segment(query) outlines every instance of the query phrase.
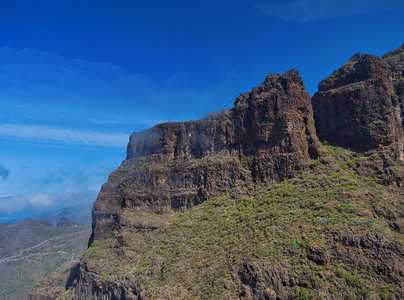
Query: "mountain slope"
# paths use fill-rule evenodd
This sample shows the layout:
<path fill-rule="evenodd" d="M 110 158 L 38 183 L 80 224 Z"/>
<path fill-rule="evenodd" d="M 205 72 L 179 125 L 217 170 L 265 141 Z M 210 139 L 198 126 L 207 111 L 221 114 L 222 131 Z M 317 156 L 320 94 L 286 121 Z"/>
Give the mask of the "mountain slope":
<path fill-rule="evenodd" d="M 360 54 L 320 83 L 318 92 L 311 101 L 297 72 L 292 69 L 283 75 L 270 74 L 260 86 L 237 98 L 234 107 L 196 121 L 160 124 L 153 128 L 131 136 L 126 159 L 103 186 L 93 208 L 93 231 L 89 247 L 70 281 L 49 280 L 45 286 L 56 286 L 62 282 L 64 287 L 50 292 L 38 287 L 28 299 L 53 299 L 61 295 L 61 299 L 282 299 L 399 299 L 404 292 L 403 237 L 404 193 L 403 189 L 404 167 L 402 159 L 403 106 L 401 84 L 403 47 L 382 58 Z"/>
<path fill-rule="evenodd" d="M 403 242 L 398 236 L 402 215 L 391 208 L 403 205 L 403 193 L 380 184 L 377 178 L 357 176 L 356 164 L 381 162 L 377 158 L 357 155 L 344 149 L 327 146 L 333 153 L 313 162 L 313 167 L 299 176 L 268 187 L 264 185 L 251 186 L 247 191 L 235 186 L 226 196 L 211 199 L 183 213 L 173 212 L 157 216 L 147 213 L 125 212 L 125 217 L 147 225 L 142 228 L 124 227 L 112 236 L 94 242 L 82 261 L 81 283 L 77 285 L 75 292 L 76 300 L 86 298 L 91 289 L 87 282 L 97 282 L 102 279 L 102 286 L 91 285 L 94 294 L 128 298 L 177 298 L 181 297 L 211 299 L 216 297 L 225 299 L 242 297 L 264 299 L 295 297 L 307 295 L 307 299 L 322 297 L 333 299 L 342 295 L 367 296 L 389 294 L 402 295 L 402 272 Z M 170 224 L 159 229 L 146 228 L 152 224 Z M 349 167 L 350 160 L 355 162 L 355 167 Z"/>

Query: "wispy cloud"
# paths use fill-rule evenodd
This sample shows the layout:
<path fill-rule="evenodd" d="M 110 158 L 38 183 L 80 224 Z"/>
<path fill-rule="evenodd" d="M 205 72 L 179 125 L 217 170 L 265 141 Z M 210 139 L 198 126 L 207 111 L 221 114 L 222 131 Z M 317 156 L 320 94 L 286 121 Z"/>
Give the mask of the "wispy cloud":
<path fill-rule="evenodd" d="M 145 112 L 148 108 L 154 90 L 151 86 L 152 81 L 143 75 L 127 71 L 115 64 L 94 62 L 60 56 L 52 53 L 30 49 L 14 49 L 6 47 L 0 47 L 0 116 L 12 123 L 41 123 L 47 125 L 51 123 L 64 125 L 72 123 L 83 128 L 97 128 L 101 125 L 105 128 L 112 126 L 116 128 L 129 128 L 133 130 L 143 129 L 156 123 L 148 121 L 155 118 L 150 114 L 146 115 Z M 142 99 L 139 104 L 138 99 Z"/>
<path fill-rule="evenodd" d="M 154 125 L 162 120 L 179 120 L 200 117 L 210 111 L 218 109 L 215 104 L 228 98 L 228 93 L 224 94 L 224 87 L 200 88 L 188 87 L 189 75 L 173 71 L 173 75 L 157 80 L 146 75 L 127 70 L 118 65 L 107 63 L 101 63 L 65 57 L 50 53 L 31 49 L 16 49 L 4 47 L 0 47 L 0 116 L 9 123 L 48 125 L 52 123 L 60 127 L 66 127 L 72 122 L 82 128 L 111 128 L 122 129 L 126 132 L 138 131 Z M 223 77 L 229 76 L 225 73 Z"/>
<path fill-rule="evenodd" d="M 3 178 L 4 182 L 7 178 L 10 172 L 9 170 L 4 167 L 5 166 L 0 165 L 0 176 Z"/>
<path fill-rule="evenodd" d="M 125 147 L 128 141 L 128 135 L 120 133 L 109 133 L 93 131 L 75 130 L 60 128 L 54 128 L 46 126 L 27 125 L 9 124 L 0 124 L 0 135 L 8 137 L 27 139 L 34 141 L 46 143 L 59 143 L 74 144 L 90 146 L 113 147 Z"/>
<path fill-rule="evenodd" d="M 17 213 L 26 210 L 40 211 L 43 210 L 57 208 L 74 205 L 94 202 L 97 196 L 97 192 L 88 190 L 82 190 L 77 192 L 54 194 L 39 193 L 37 194 L 27 194 L 15 196 L 0 196 L 0 213 L 9 214 Z"/>
<path fill-rule="evenodd" d="M 257 4 L 253 6 L 272 17 L 287 21 L 296 22 L 314 21 L 316 20 L 327 19 L 365 14 L 404 9 L 404 1 L 400 0 L 327 0 L 297 0 L 293 1 L 287 1 L 271 3 Z"/>

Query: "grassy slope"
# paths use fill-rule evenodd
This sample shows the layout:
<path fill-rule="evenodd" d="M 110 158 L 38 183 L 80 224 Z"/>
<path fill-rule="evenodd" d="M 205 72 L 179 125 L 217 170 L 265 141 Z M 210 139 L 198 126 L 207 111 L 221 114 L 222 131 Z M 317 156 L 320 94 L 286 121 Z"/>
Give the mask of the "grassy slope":
<path fill-rule="evenodd" d="M 391 256 L 403 264 L 399 253 L 403 247 L 403 234 L 392 229 L 391 222 L 383 212 L 396 211 L 403 213 L 403 189 L 384 186 L 382 178 L 359 176 L 357 171 L 365 163 L 383 163 L 376 154 L 365 157 L 341 148 L 327 146 L 329 155 L 313 162 L 309 170 L 290 180 L 268 186 L 234 187 L 226 196 L 209 200 L 185 212 L 172 212 L 158 215 L 126 211 L 127 215 L 145 222 L 153 221 L 170 224 L 162 229 L 154 230 L 127 228 L 109 238 L 96 242 L 85 254 L 85 259 L 97 261 L 102 268 L 101 280 L 116 281 L 122 276 L 138 277 L 149 298 L 242 298 L 285 295 L 300 299 L 327 298 L 367 298 L 373 295 L 377 298 L 388 299 L 399 293 L 402 277 L 396 269 L 386 271 L 390 263 Z M 308 259 L 309 249 L 319 249 L 325 261 L 318 263 Z"/>

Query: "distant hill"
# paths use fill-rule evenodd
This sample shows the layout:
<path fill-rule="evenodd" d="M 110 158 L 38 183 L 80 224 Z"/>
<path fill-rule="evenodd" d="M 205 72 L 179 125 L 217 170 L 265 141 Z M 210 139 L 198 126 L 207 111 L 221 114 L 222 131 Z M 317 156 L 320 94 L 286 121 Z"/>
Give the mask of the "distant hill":
<path fill-rule="evenodd" d="M 61 217 L 66 217 L 70 220 L 77 223 L 86 224 L 91 224 L 91 215 L 92 203 L 87 203 L 82 205 L 70 206 L 57 211 L 38 214 L 30 218 L 35 219 L 42 219 L 49 220 L 53 226 L 56 226 L 58 222 L 63 218 Z"/>
<path fill-rule="evenodd" d="M 58 227 L 54 227 L 49 220 L 39 219 L 28 219 L 12 224 L 3 224 L 0 228 L 0 299 L 5 300 L 25 299 L 27 295 L 37 281 L 46 276 L 53 275 L 78 261 L 84 251 L 85 251 L 91 231 L 90 225 L 78 225 L 64 216 Z"/>
<path fill-rule="evenodd" d="M 21 220 L 16 219 L 12 219 L 10 220 L 9 220 L 3 223 L 0 223 L 0 226 L 13 224 L 18 222 Z"/>

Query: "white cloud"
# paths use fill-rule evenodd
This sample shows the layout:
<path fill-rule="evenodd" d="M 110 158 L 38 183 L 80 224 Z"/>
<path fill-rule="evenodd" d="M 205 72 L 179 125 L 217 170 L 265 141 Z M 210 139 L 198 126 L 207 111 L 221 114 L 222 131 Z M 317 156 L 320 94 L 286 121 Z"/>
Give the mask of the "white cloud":
<path fill-rule="evenodd" d="M 87 190 L 80 191 L 68 193 L 54 194 L 50 194 L 40 193 L 32 195 L 33 194 L 28 194 L 12 196 L 0 196 L 0 213 L 11 214 L 16 213 L 27 210 L 34 211 L 39 211 L 54 208 L 58 208 L 80 204 L 89 203 L 93 203 L 95 200 L 98 192 Z"/>
<path fill-rule="evenodd" d="M 80 81 L 84 75 L 90 79 L 95 80 L 101 77 L 105 77 L 111 79 L 125 72 L 120 66 L 108 63 L 102 63 L 94 62 L 78 59 L 74 59 L 61 56 L 48 52 L 31 49 L 16 50 L 8 47 L 0 47 L 0 69 L 8 70 L 8 73 L 13 75 L 21 80 L 53 82 L 58 82 L 63 83 L 67 79 Z M 41 66 L 35 69 L 35 66 Z"/>
<path fill-rule="evenodd" d="M 92 131 L 76 130 L 60 128 L 54 128 L 47 126 L 28 125 L 10 124 L 0 124 L 0 135 L 8 137 L 27 139 L 34 141 L 48 143 L 59 143 L 74 144 L 90 146 L 113 147 L 124 147 L 128 144 L 129 137 L 127 134 L 117 133 L 111 133 Z"/>
<path fill-rule="evenodd" d="M 271 3 L 257 4 L 254 7 L 271 16 L 282 20 L 294 22 L 300 22 L 311 21 L 357 15 L 404 9 L 404 1 L 400 0 L 354 0 L 356 1 L 346 0 L 296 0 L 294 1 L 287 1 Z"/>

